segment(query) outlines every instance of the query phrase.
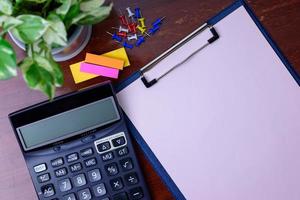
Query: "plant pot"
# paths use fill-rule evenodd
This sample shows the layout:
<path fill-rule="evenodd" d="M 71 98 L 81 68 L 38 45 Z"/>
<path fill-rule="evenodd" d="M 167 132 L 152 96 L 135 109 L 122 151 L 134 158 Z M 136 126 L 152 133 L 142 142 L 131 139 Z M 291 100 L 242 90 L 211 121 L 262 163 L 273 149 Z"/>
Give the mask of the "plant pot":
<path fill-rule="evenodd" d="M 85 48 L 89 41 L 91 36 L 92 31 L 92 27 L 93 26 L 90 25 L 86 26 L 79 26 L 75 28 L 75 29 L 68 39 L 67 45 L 65 47 L 61 47 L 52 49 L 52 54 L 54 58 L 55 61 L 59 62 L 68 60 L 76 56 L 77 55 Z M 9 34 L 11 38 L 18 47 L 25 51 L 25 45 L 15 37 L 13 35 L 10 31 Z"/>

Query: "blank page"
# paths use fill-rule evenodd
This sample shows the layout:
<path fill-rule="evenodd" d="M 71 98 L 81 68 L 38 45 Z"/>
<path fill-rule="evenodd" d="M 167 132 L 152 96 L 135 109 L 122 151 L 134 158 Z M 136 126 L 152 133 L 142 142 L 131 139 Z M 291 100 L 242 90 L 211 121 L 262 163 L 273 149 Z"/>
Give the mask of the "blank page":
<path fill-rule="evenodd" d="M 151 88 L 146 89 L 139 78 L 117 94 L 123 109 L 144 139 L 186 198 L 190 200 L 299 200 L 300 196 L 300 91 L 298 85 L 255 24 L 243 6 L 242 6 L 214 25 L 220 35 L 220 39 L 200 52 L 190 60 L 162 79 Z M 159 63 L 152 71 L 146 74 L 149 80 L 179 62 L 206 41 L 209 36 L 206 32 L 197 36 Z"/>

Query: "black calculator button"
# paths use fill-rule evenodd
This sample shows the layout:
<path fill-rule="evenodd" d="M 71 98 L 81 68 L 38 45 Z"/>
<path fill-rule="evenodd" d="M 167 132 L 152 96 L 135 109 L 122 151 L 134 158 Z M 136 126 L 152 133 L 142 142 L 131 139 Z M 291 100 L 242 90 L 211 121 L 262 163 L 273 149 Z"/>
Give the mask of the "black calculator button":
<path fill-rule="evenodd" d="M 128 196 L 126 192 L 122 192 L 122 193 L 117 194 L 113 196 L 113 200 L 128 200 Z"/>
<path fill-rule="evenodd" d="M 43 183 L 49 181 L 50 179 L 50 174 L 48 173 L 41 175 L 37 177 L 39 183 Z"/>
<path fill-rule="evenodd" d="M 130 190 L 130 199 L 133 200 L 138 200 L 143 198 L 144 196 L 143 191 L 141 187 L 136 187 L 138 188 L 134 188 Z"/>
<path fill-rule="evenodd" d="M 79 159 L 78 153 L 71 153 L 73 154 L 69 154 L 67 157 L 67 161 L 68 163 L 73 162 Z"/>
<path fill-rule="evenodd" d="M 103 162 L 111 160 L 115 157 L 114 156 L 113 152 L 110 152 L 106 153 L 101 156 L 103 161 L 105 161 Z"/>
<path fill-rule="evenodd" d="M 101 176 L 100 170 L 99 169 L 95 169 L 88 172 L 88 177 L 89 181 L 93 183 L 93 182 L 97 182 L 97 181 L 101 180 L 102 177 Z"/>
<path fill-rule="evenodd" d="M 67 175 L 67 169 L 65 168 L 61 168 L 55 171 L 56 178 L 57 177 L 61 177 Z"/>
<path fill-rule="evenodd" d="M 87 157 L 93 155 L 93 153 L 94 153 L 92 148 L 88 148 L 80 151 L 80 155 L 83 157 Z"/>
<path fill-rule="evenodd" d="M 42 190 L 43 195 L 45 198 L 50 197 L 55 195 L 55 190 L 53 184 L 49 184 L 41 187 L 41 192 Z"/>
<path fill-rule="evenodd" d="M 126 158 L 120 161 L 121 168 L 124 170 L 122 171 L 127 171 L 133 169 L 133 163 L 131 158 Z"/>
<path fill-rule="evenodd" d="M 73 182 L 75 187 L 80 187 L 84 185 L 86 185 L 87 182 L 86 181 L 85 175 L 84 174 L 80 174 L 74 177 L 73 178 Z"/>
<path fill-rule="evenodd" d="M 44 162 L 43 164 L 41 164 L 34 166 L 34 171 L 37 173 L 39 173 L 47 170 L 47 166 Z"/>
<path fill-rule="evenodd" d="M 117 168 L 117 163 L 113 163 L 109 164 L 105 166 L 105 170 L 109 176 L 113 176 L 119 173 L 118 166 Z"/>
<path fill-rule="evenodd" d="M 118 178 L 112 179 L 110 182 L 111 188 L 115 191 L 121 190 L 124 186 L 121 178 L 120 177 Z"/>
<path fill-rule="evenodd" d="M 77 172 L 81 170 L 82 170 L 82 164 L 80 163 L 76 163 L 70 166 L 71 173 L 72 172 L 75 173 L 73 172 Z"/>
<path fill-rule="evenodd" d="M 63 198 L 63 200 L 77 200 L 77 199 L 74 193 L 70 193 L 72 194 L 65 195 Z"/>
<path fill-rule="evenodd" d="M 112 141 L 114 147 L 118 147 L 125 144 L 125 138 L 126 137 L 122 136 L 117 138 L 112 140 Z"/>
<path fill-rule="evenodd" d="M 63 158 L 59 158 L 55 159 L 51 161 L 51 165 L 52 167 L 56 167 L 60 166 L 64 164 L 64 162 Z"/>
<path fill-rule="evenodd" d="M 88 160 L 85 160 L 84 162 L 86 167 L 89 167 L 94 166 L 98 163 L 97 162 L 96 158 L 92 158 Z"/>
<path fill-rule="evenodd" d="M 60 180 L 58 183 L 58 185 L 60 189 L 61 192 L 64 192 L 68 191 L 72 189 L 72 187 L 70 179 L 67 178 L 67 179 Z"/>
<path fill-rule="evenodd" d="M 97 145 L 97 148 L 99 152 L 103 152 L 108 150 L 112 147 L 111 146 L 109 142 L 103 142 L 105 143 L 101 143 Z"/>
<path fill-rule="evenodd" d="M 78 192 L 79 200 L 91 200 L 92 198 L 90 190 L 87 188 Z"/>
<path fill-rule="evenodd" d="M 126 147 L 121 148 L 116 150 L 118 156 L 120 157 L 124 156 L 128 154 L 128 148 Z"/>
<path fill-rule="evenodd" d="M 103 196 L 107 193 L 106 190 L 105 185 L 102 183 L 99 184 L 94 186 L 93 187 L 93 191 L 95 196 L 98 197 Z"/>
<path fill-rule="evenodd" d="M 137 174 L 135 173 L 136 172 L 132 173 L 125 175 L 125 180 L 128 186 L 129 185 L 134 185 L 138 183 L 139 181 Z"/>

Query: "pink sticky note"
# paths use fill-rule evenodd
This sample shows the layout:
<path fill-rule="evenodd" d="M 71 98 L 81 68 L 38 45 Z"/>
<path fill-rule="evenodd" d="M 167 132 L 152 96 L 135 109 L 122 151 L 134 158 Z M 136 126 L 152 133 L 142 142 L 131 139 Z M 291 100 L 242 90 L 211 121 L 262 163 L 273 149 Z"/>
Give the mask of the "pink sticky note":
<path fill-rule="evenodd" d="M 113 78 L 118 78 L 119 72 L 119 70 L 118 69 L 110 68 L 102 66 L 86 63 L 82 62 L 84 63 L 81 63 L 80 71 L 82 72 L 94 74 L 103 76 Z"/>

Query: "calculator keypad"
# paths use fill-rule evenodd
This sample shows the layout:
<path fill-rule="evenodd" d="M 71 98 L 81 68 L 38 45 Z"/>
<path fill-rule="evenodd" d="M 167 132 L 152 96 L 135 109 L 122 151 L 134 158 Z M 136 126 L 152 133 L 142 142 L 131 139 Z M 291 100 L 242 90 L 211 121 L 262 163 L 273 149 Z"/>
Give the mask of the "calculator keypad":
<path fill-rule="evenodd" d="M 120 133 L 94 142 L 95 148 L 97 153 L 94 152 L 94 148 L 86 148 L 76 152 L 72 152 L 66 156 L 55 158 L 51 160 L 48 168 L 46 163 L 39 164 L 34 167 L 34 170 L 37 174 L 36 179 L 40 183 L 41 195 L 45 198 L 51 200 L 61 199 L 64 200 L 91 200 L 96 198 L 100 200 L 135 200 L 142 199 L 144 195 L 141 187 L 139 187 L 140 181 L 138 174 L 135 168 L 133 159 L 129 155 L 129 150 L 127 146 L 127 141 L 124 133 Z M 51 166 L 54 174 L 54 180 L 51 176 Z M 57 198 L 58 193 L 62 195 L 61 198 Z"/>

